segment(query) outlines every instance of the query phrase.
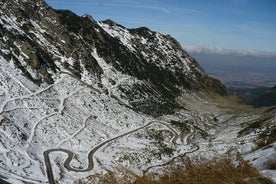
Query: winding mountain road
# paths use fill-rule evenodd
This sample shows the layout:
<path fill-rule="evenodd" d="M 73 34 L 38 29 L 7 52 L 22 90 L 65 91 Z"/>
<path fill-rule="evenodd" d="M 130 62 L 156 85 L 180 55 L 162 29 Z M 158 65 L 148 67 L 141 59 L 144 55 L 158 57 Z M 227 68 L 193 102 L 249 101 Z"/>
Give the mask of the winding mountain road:
<path fill-rule="evenodd" d="M 174 157 L 169 161 L 165 163 L 151 166 L 147 168 L 147 169 L 143 171 L 143 174 L 147 173 L 150 169 L 157 167 L 163 167 L 172 163 L 178 158 L 181 157 L 183 158 L 184 157 L 188 154 L 194 153 L 195 152 L 199 150 L 201 148 L 198 145 L 194 144 L 195 147 L 196 148 L 190 151 L 188 151 L 180 155 L 178 155 Z M 190 145 L 190 141 L 195 134 L 196 132 L 192 127 L 191 130 L 189 134 L 187 134 L 186 138 L 185 136 L 185 141 L 186 145 Z"/>
<path fill-rule="evenodd" d="M 44 159 L 46 168 L 47 177 L 50 184 L 55 184 L 54 176 L 53 175 L 52 168 L 49 156 L 51 152 L 63 152 L 67 154 L 67 157 L 63 165 L 67 170 L 77 172 L 85 172 L 93 170 L 94 166 L 94 158 L 93 156 L 95 152 L 101 148 L 101 147 L 110 142 L 117 139 L 133 133 L 137 131 L 147 127 L 153 124 L 161 124 L 167 127 L 174 135 L 170 142 L 176 144 L 176 141 L 179 137 L 178 133 L 166 122 L 162 121 L 151 121 L 145 125 L 128 132 L 107 140 L 99 144 L 93 148 L 92 148 L 88 154 L 88 165 L 86 169 L 78 169 L 71 166 L 70 164 L 76 154 L 71 151 L 66 149 L 58 148 L 53 149 L 49 149 L 43 152 Z"/>

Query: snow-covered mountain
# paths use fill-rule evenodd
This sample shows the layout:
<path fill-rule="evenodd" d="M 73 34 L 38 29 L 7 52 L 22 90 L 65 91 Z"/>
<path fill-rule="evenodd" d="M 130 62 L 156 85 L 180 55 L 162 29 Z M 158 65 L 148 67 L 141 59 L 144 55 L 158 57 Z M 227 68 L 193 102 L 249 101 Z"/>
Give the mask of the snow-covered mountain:
<path fill-rule="evenodd" d="M 41 0 L 29 1 L 12 1 L 2 1 L 1 24 L 2 44 L 1 55 L 4 59 L 10 61 L 23 72 L 25 76 L 36 84 L 39 85 L 45 82 L 49 84 L 54 83 L 61 72 L 66 72 L 79 79 L 98 89 L 107 90 L 108 93 L 124 101 L 135 109 L 143 112 L 149 114 L 159 115 L 165 112 L 170 112 L 179 105 L 174 99 L 185 90 L 200 90 L 205 89 L 213 92 L 226 93 L 224 87 L 217 81 L 208 77 L 202 69 L 193 58 L 188 55 L 175 40 L 168 35 L 163 35 L 145 28 L 131 29 L 127 29 L 109 20 L 98 23 L 92 17 L 87 15 L 80 17 L 69 11 L 63 10 L 54 10 L 48 6 Z M 122 76 L 117 76 L 119 72 Z"/>
<path fill-rule="evenodd" d="M 176 40 L 168 35 L 163 35 L 145 28 L 128 29 L 109 20 L 97 22 L 89 15 L 80 17 L 67 10 L 54 10 L 41 0 L 2 0 L 0 12 L 0 130 L 0 177 L 14 183 L 71 183 L 95 173 L 112 169 L 114 165 L 119 164 L 138 173 L 157 170 L 177 162 L 181 156 L 203 154 L 208 150 L 212 156 L 224 152 L 233 147 L 242 152 L 249 151 L 262 132 L 269 134 L 275 127 L 275 110 L 260 115 L 255 109 L 245 113 L 231 108 L 224 86 L 218 81 L 209 77 L 191 56 L 183 50 Z M 250 126 L 256 120 L 260 123 L 251 131 Z"/>

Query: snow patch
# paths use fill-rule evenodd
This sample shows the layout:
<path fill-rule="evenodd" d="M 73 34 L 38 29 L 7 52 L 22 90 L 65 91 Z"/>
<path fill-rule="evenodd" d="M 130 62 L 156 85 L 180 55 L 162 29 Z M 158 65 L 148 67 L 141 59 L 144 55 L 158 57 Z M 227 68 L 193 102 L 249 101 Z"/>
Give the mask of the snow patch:
<path fill-rule="evenodd" d="M 6 14 L 5 15 L 1 9 L 0 14 L 0 24 L 4 26 L 3 27 L 7 29 L 13 33 L 13 34 L 18 35 L 22 35 L 26 33 L 18 26 L 17 19 L 14 15 L 8 16 Z"/>
<path fill-rule="evenodd" d="M 107 33 L 113 37 L 119 38 L 120 40 L 130 51 L 135 52 L 136 50 L 133 46 L 131 42 L 133 35 L 130 34 L 128 30 L 123 28 L 119 26 L 113 25 L 115 26 L 111 26 L 102 22 L 99 22 L 98 25 L 102 27 Z"/>

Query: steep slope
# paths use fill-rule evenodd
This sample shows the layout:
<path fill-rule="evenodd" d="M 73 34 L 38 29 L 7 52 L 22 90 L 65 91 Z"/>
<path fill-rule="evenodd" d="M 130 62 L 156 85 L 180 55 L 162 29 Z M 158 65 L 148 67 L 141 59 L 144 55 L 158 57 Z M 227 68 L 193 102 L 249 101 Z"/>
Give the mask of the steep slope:
<path fill-rule="evenodd" d="M 45 82 L 49 84 L 54 83 L 56 77 L 62 72 L 67 72 L 71 74 L 75 77 L 96 87 L 107 90 L 110 94 L 125 101 L 136 110 L 153 115 L 159 115 L 170 112 L 179 105 L 174 99 L 185 90 L 192 91 L 203 90 L 207 90 L 215 93 L 226 94 L 224 87 L 217 81 L 208 77 L 195 60 L 188 55 L 174 39 L 169 36 L 165 36 L 145 28 L 133 29 L 129 30 L 109 20 L 98 23 L 90 16 L 79 17 L 70 11 L 60 10 L 53 10 L 41 0 L 34 1 L 3 1 L 1 4 L 2 8 L 1 13 L 1 46 L 2 44 L 1 54 L 7 61 L 11 61 L 30 79 L 34 82 L 39 85 Z M 101 59 L 115 71 L 127 75 L 131 78 L 136 78 L 136 81 L 129 82 L 128 79 L 120 79 L 110 75 L 110 71 L 106 69 L 103 73 L 104 66 L 100 66 Z M 120 94 L 111 94 L 118 91 Z"/>
<path fill-rule="evenodd" d="M 184 156 L 204 153 L 210 149 L 212 154 L 220 153 L 231 147 L 247 151 L 258 134 L 244 134 L 240 137 L 236 136 L 243 128 L 240 124 L 250 122 L 262 116 L 251 112 L 245 115 L 240 112 L 232 114 L 218 107 L 219 101 L 226 92 L 224 86 L 218 81 L 207 76 L 197 62 L 186 53 L 173 38 L 150 30 L 146 28 L 128 29 L 111 21 L 96 22 L 92 17 L 87 15 L 80 17 L 69 11 L 63 10 L 54 10 L 41 0 L 2 0 L 0 12 L 0 130 L 0 177 L 12 183 L 71 183 L 96 173 L 112 170 L 114 165 L 119 164 L 138 173 L 157 170 L 173 163 L 178 164 Z M 273 116 L 269 116 L 263 125 L 259 125 L 261 130 L 273 121 Z M 209 96 L 216 97 L 215 101 L 208 101 Z M 213 141 L 221 143 L 212 145 Z"/>

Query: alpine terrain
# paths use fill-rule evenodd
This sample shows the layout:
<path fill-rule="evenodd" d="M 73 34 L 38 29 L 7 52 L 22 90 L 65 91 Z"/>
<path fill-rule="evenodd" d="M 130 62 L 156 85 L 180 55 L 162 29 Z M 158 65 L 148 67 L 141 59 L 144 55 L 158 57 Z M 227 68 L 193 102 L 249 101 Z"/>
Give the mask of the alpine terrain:
<path fill-rule="evenodd" d="M 201 156 L 207 158 L 217 157 L 231 150 L 237 151 L 259 169 L 261 174 L 276 180 L 275 167 L 271 167 L 276 158 L 276 107 L 257 109 L 241 104 L 238 99 L 228 96 L 226 89 L 218 80 L 209 77 L 191 56 L 181 48 L 180 44 L 171 36 L 152 31 L 145 27 L 130 30 L 110 20 L 97 22 L 89 14 L 79 17 L 70 11 L 52 9 L 42 0 L 1 0 L 0 5 L 0 150 L 0 181 L 12 183 L 72 183 L 80 181 L 88 181 L 89 176 L 99 173 L 109 172 L 119 165 L 138 174 L 160 172 L 165 171 L 182 163 L 184 157 L 192 157 Z M 264 149 L 251 152 L 263 146 L 268 146 Z"/>

